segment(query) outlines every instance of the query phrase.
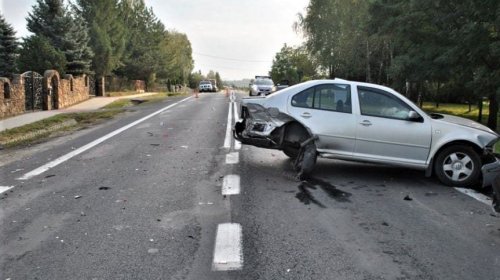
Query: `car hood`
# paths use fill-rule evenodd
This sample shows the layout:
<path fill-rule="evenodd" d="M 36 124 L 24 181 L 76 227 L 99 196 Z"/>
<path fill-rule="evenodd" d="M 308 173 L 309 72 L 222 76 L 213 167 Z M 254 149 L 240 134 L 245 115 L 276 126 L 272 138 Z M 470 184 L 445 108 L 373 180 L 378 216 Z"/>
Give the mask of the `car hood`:
<path fill-rule="evenodd" d="M 442 114 L 432 114 L 431 116 L 435 119 L 437 120 L 446 122 L 458 125 L 460 125 L 476 129 L 493 134 L 497 136 L 499 136 L 497 133 L 486 126 L 471 120 L 464 118 L 450 115 Z"/>

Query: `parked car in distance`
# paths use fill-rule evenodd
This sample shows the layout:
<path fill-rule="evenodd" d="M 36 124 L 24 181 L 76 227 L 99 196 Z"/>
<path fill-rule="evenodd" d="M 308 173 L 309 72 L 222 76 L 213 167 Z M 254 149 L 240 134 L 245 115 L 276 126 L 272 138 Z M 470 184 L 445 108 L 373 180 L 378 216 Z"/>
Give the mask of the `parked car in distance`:
<path fill-rule="evenodd" d="M 202 80 L 204 81 L 200 81 L 199 86 L 199 92 L 211 92 L 215 91 L 213 89 L 212 83 L 209 81 L 208 81 Z"/>
<path fill-rule="evenodd" d="M 250 90 L 249 95 L 252 96 L 266 96 L 276 91 L 276 88 L 272 79 L 268 76 L 255 76 L 255 80 L 250 84 Z"/>
<path fill-rule="evenodd" d="M 294 159 L 294 164 L 300 174 L 309 174 L 313 170 L 317 157 L 387 164 L 425 170 L 427 176 L 436 175 L 441 182 L 447 185 L 459 187 L 473 186 L 482 180 L 483 186 L 491 184 L 495 175 L 500 172 L 500 162 L 493 152 L 499 138 L 498 134 L 485 126 L 470 120 L 453 116 L 437 114 L 427 114 L 405 97 L 390 88 L 374 84 L 335 79 L 310 81 L 289 87 L 264 98 L 244 98 L 241 103 L 241 121 L 236 123 L 234 129 L 234 137 L 244 144 L 265 148 L 282 150 L 286 155 Z"/>

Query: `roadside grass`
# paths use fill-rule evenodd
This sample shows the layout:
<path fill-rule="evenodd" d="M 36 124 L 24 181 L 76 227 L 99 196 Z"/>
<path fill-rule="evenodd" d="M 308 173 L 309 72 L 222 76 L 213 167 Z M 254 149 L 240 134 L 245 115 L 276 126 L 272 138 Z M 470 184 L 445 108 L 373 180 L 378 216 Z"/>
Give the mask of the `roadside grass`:
<path fill-rule="evenodd" d="M 121 92 L 107 92 L 105 95 L 108 97 L 119 97 L 133 95 L 138 94 L 138 92 L 134 91 L 123 91 Z"/>
<path fill-rule="evenodd" d="M 103 107 L 103 109 L 114 109 L 125 108 L 144 104 L 158 102 L 163 100 L 169 97 L 180 96 L 188 96 L 188 93 L 156 93 L 156 94 L 148 96 L 141 97 L 135 98 L 126 98 L 117 100 Z M 144 101 L 141 103 L 139 102 L 135 103 L 131 100 L 139 100 Z"/>
<path fill-rule="evenodd" d="M 78 130 L 89 126 L 94 125 L 114 117 L 118 114 L 126 111 L 122 109 L 117 109 L 113 110 L 109 110 L 86 112 L 61 114 L 45 119 L 29 124 L 0 132 L 0 145 L 5 148 L 12 148 L 31 144 L 43 141 L 52 135 L 58 132 L 68 132 Z"/>
<path fill-rule="evenodd" d="M 477 105 L 472 105 L 469 112 L 469 104 L 451 104 L 447 103 L 443 104 L 439 104 L 439 107 L 435 107 L 435 103 L 428 102 L 424 102 L 422 109 L 428 113 L 434 113 L 447 114 L 461 117 L 473 120 L 473 121 L 477 121 L 477 119 L 479 114 L 479 110 Z M 485 102 L 483 104 L 483 110 L 482 123 L 486 124 L 488 119 L 489 113 L 489 103 Z"/>
<path fill-rule="evenodd" d="M 0 148 L 13 148 L 41 142 L 59 133 L 71 132 L 91 126 L 112 118 L 121 113 L 125 112 L 130 107 L 162 101 L 169 97 L 176 96 L 188 96 L 188 93 L 157 93 L 149 96 L 134 98 L 126 98 L 117 100 L 98 110 L 86 112 L 61 114 L 16 128 L 10 129 L 0 132 Z M 136 99 L 143 102 L 132 102 Z"/>
<path fill-rule="evenodd" d="M 133 106 L 132 101 L 131 103 L 130 99 L 119 99 L 103 107 L 103 109 L 115 109 L 124 108 L 128 107 Z"/>

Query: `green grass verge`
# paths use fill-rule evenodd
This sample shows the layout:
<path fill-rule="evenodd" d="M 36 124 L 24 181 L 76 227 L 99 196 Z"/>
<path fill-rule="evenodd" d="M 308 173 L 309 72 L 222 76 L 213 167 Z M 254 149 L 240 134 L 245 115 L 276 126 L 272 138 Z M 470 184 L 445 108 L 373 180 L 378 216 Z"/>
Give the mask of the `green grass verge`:
<path fill-rule="evenodd" d="M 126 98 L 117 100 L 103 107 L 103 109 L 115 109 L 124 108 L 155 102 L 161 101 L 169 97 L 178 96 L 188 96 L 188 94 L 184 93 L 159 93 L 152 95 L 148 96 L 140 97 L 129 99 L 131 98 Z M 133 99 L 144 100 L 144 103 L 136 104 L 130 101 Z"/>
<path fill-rule="evenodd" d="M 43 141 L 55 133 L 67 131 L 72 131 L 93 125 L 112 118 L 126 110 L 121 109 L 109 110 L 88 112 L 76 113 L 61 114 L 29 124 L 0 132 L 0 144 L 5 148 L 11 148 L 26 145 Z M 66 123 L 72 123 L 68 126 L 62 126 Z"/>
<path fill-rule="evenodd" d="M 129 107 L 134 105 L 130 102 L 130 99 L 119 99 L 109 104 L 102 108 L 105 109 L 116 109 Z"/>
<path fill-rule="evenodd" d="M 469 105 L 465 104 L 439 104 L 439 107 L 435 107 L 435 103 L 424 102 L 423 106 L 423 110 L 429 113 L 434 113 L 447 114 L 461 117 L 470 119 L 476 121 L 479 114 L 479 110 L 477 105 L 471 106 L 471 110 L 469 112 Z M 483 105 L 482 123 L 486 125 L 489 115 L 489 105 L 486 101 Z"/>

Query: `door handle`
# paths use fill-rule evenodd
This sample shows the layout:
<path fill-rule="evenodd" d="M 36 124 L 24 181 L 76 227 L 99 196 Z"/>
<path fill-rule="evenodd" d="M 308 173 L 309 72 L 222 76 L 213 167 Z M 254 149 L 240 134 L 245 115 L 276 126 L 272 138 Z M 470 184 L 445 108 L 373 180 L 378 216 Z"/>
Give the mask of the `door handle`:
<path fill-rule="evenodd" d="M 366 127 L 373 125 L 372 124 L 370 121 L 366 120 L 365 120 L 360 123 L 360 124 Z"/>
<path fill-rule="evenodd" d="M 305 118 L 309 118 L 313 116 L 308 112 L 305 112 L 301 114 L 301 117 Z"/>

